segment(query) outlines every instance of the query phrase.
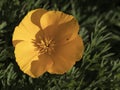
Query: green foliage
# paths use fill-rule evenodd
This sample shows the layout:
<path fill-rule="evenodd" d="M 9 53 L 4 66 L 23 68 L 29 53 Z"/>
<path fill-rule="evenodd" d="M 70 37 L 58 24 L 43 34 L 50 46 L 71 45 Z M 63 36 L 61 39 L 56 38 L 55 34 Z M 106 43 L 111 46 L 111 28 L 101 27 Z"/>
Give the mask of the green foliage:
<path fill-rule="evenodd" d="M 104 0 L 95 0 L 97 1 L 91 0 L 92 1 L 86 0 L 32 0 L 1 0 L 0 3 L 0 89 L 3 90 L 58 90 L 120 90 L 120 11 L 120 1 L 118 0 L 110 0 L 112 1 L 107 0 L 103 1 Z M 82 59 L 78 62 L 76 64 L 72 69 L 65 74 L 61 75 L 52 75 L 48 73 L 46 73 L 42 76 L 38 78 L 34 79 L 28 76 L 21 71 L 15 61 L 14 50 L 13 46 L 12 45 L 12 36 L 15 26 L 19 24 L 19 23 L 26 14 L 29 11 L 36 8 L 44 8 L 50 10 L 59 10 L 64 12 L 70 14 L 74 15 L 78 21 L 80 25 L 80 31 L 79 33 L 82 37 L 84 41 L 85 49 L 84 55 Z"/>

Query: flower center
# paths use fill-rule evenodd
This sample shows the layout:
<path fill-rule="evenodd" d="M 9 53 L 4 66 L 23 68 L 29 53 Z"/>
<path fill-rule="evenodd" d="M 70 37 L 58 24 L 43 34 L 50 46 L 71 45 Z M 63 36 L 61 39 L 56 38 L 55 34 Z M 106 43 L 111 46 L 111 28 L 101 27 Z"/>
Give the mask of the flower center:
<path fill-rule="evenodd" d="M 54 50 L 55 42 L 52 40 L 50 40 L 46 38 L 44 40 L 40 40 L 39 44 L 38 42 L 37 44 L 39 48 L 40 53 L 42 54 L 46 53 L 50 55 Z"/>

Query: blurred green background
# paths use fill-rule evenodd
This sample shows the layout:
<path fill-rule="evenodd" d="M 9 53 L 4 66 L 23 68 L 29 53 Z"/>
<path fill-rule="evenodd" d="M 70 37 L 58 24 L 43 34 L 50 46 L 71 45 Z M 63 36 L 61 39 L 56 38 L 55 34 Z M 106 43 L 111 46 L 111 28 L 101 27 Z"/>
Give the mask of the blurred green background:
<path fill-rule="evenodd" d="M 120 0 L 0 0 L 0 90 L 120 90 Z M 28 13 L 26 12 L 38 8 L 44 8 L 48 10 L 58 10 L 73 15 L 78 21 L 80 25 L 80 31 L 79 33 L 82 37 L 84 41 L 85 46 L 85 50 L 83 58 L 78 62 L 76 64 L 71 70 L 66 73 L 62 75 L 52 75 L 48 73 L 46 73 L 42 76 L 36 79 L 34 79 L 28 76 L 21 71 L 15 61 L 14 53 L 14 49 L 12 45 L 12 36 L 15 26 L 17 26 L 25 15 Z"/>

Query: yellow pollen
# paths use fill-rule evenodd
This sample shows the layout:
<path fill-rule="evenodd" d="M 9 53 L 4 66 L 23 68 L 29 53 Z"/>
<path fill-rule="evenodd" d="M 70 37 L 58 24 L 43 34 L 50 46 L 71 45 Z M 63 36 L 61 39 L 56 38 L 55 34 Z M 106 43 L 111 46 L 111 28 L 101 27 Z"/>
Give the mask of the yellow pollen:
<path fill-rule="evenodd" d="M 46 38 L 44 40 L 40 40 L 40 42 L 36 44 L 39 46 L 40 53 L 42 54 L 46 53 L 50 55 L 54 50 L 55 42 L 52 40 L 50 40 Z"/>

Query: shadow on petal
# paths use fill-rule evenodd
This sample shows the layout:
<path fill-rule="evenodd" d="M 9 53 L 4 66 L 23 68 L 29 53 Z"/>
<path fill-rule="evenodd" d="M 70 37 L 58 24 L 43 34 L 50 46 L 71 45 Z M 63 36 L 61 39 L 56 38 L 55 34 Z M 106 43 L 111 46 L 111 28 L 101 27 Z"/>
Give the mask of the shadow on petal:
<path fill-rule="evenodd" d="M 36 77 L 38 77 L 44 73 L 45 73 L 45 66 L 40 65 L 40 60 L 36 60 L 32 62 L 31 65 L 31 70 L 32 74 Z"/>
<path fill-rule="evenodd" d="M 31 21 L 41 29 L 40 20 L 41 16 L 47 12 L 46 10 L 42 9 L 38 9 L 32 14 L 31 19 Z"/>
<path fill-rule="evenodd" d="M 41 30 L 38 32 L 37 33 L 35 36 L 35 39 L 32 40 L 32 42 L 35 48 L 35 50 L 39 52 L 40 55 L 41 51 L 40 53 L 41 46 L 40 48 L 41 40 L 44 40 L 44 32 Z"/>
<path fill-rule="evenodd" d="M 14 48 L 18 43 L 22 42 L 24 40 L 14 40 L 13 43 Z"/>
<path fill-rule="evenodd" d="M 38 77 L 45 73 L 49 67 L 50 68 L 53 64 L 53 62 L 50 56 L 46 54 L 42 54 L 38 56 L 38 60 L 34 60 L 31 64 L 31 70 L 32 74 L 36 77 Z"/>

